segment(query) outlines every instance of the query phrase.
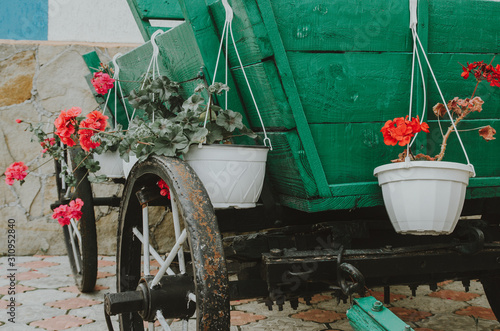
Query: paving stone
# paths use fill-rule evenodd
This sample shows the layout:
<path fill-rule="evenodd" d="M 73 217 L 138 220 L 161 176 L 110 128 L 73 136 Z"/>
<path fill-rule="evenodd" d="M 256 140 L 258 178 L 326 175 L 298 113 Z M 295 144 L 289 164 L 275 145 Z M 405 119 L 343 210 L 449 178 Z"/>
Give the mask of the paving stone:
<path fill-rule="evenodd" d="M 67 276 L 52 275 L 49 277 L 47 277 L 40 280 L 28 280 L 22 281 L 22 284 L 26 286 L 30 286 L 34 287 L 38 286 L 39 288 L 52 289 L 56 289 L 62 286 L 67 286 L 75 284 L 74 278 Z"/>
<path fill-rule="evenodd" d="M 391 304 L 393 302 L 407 298 L 408 296 L 403 294 L 399 294 L 391 292 L 390 295 L 390 300 Z M 374 297 L 378 300 L 384 302 L 384 292 L 382 291 L 369 291 L 368 293 L 369 295 Z"/>
<path fill-rule="evenodd" d="M 484 291 L 482 285 L 479 281 L 473 280 L 471 280 L 469 290 L 470 293 L 475 293 L 480 294 L 484 293 Z M 465 291 L 465 289 L 461 281 L 455 281 L 457 282 L 452 282 L 443 286 L 444 289 L 458 291 Z"/>
<path fill-rule="evenodd" d="M 230 305 L 232 306 L 236 306 L 240 305 L 245 304 L 256 301 L 256 299 L 246 299 L 242 300 L 236 300 L 230 301 Z"/>
<path fill-rule="evenodd" d="M 26 262 L 19 264 L 18 265 L 18 266 L 32 269 L 39 269 L 59 265 L 59 263 L 47 261 L 29 261 L 31 262 Z"/>
<path fill-rule="evenodd" d="M 327 327 L 324 324 L 320 324 L 312 322 L 306 322 L 299 320 L 286 317 L 269 317 L 254 323 L 250 324 L 241 326 L 240 329 L 242 331 L 265 331 L 276 330 L 299 331 L 318 331 L 323 330 Z"/>
<path fill-rule="evenodd" d="M 232 311 L 230 312 L 231 316 L 231 325 L 239 326 L 248 324 L 260 320 L 265 319 L 266 317 L 262 315 L 257 315 L 252 313 L 248 313 L 241 311 Z"/>
<path fill-rule="evenodd" d="M 80 308 L 86 307 L 98 304 L 102 302 L 102 301 L 91 300 L 83 298 L 77 297 L 79 298 L 71 298 L 63 300 L 59 300 L 45 303 L 46 306 L 55 307 L 65 310 Z"/>
<path fill-rule="evenodd" d="M 338 313 L 334 311 L 330 311 L 318 309 L 312 309 L 306 311 L 300 312 L 291 316 L 293 318 L 301 319 L 307 321 L 311 321 L 319 323 L 330 323 L 346 318 L 346 313 Z"/>
<path fill-rule="evenodd" d="M 389 309 L 396 315 L 401 319 L 406 322 L 416 322 L 432 316 L 433 314 L 427 311 L 421 311 L 414 309 L 410 309 L 399 307 L 390 307 Z"/>
<path fill-rule="evenodd" d="M 78 317 L 70 315 L 64 315 L 46 319 L 32 322 L 29 326 L 35 326 L 47 329 L 48 330 L 63 330 L 68 329 L 72 327 L 77 327 L 94 322 L 92 320 Z"/>
<path fill-rule="evenodd" d="M 55 290 L 51 289 L 37 289 L 39 290 L 27 292 L 16 295 L 16 300 L 24 305 L 42 305 L 48 301 L 63 300 L 76 296 L 73 294 Z"/>
<path fill-rule="evenodd" d="M 110 272 L 106 272 L 98 271 L 97 274 L 97 279 L 99 279 L 115 276 L 115 274 Z"/>
<path fill-rule="evenodd" d="M 475 306 L 471 306 L 457 311 L 455 311 L 455 314 L 460 315 L 469 316 L 473 316 L 477 318 L 480 318 L 490 320 L 496 320 L 495 316 L 493 312 L 490 308 L 487 308 Z"/>
<path fill-rule="evenodd" d="M 65 311 L 56 308 L 46 307 L 42 304 L 38 304 L 32 303 L 33 304 L 28 304 L 20 306 L 16 311 L 16 324 L 28 324 L 34 321 L 55 316 L 60 316 L 65 314 Z"/>
<path fill-rule="evenodd" d="M 333 298 L 329 295 L 321 294 L 317 294 L 313 296 L 312 297 L 310 301 L 311 304 L 316 304 L 325 301 L 331 300 Z M 304 299 L 303 298 L 299 298 L 299 302 L 304 304 L 306 303 Z"/>
<path fill-rule="evenodd" d="M 461 331 L 490 331 L 494 328 L 498 326 L 498 322 L 495 323 L 494 321 L 484 320 L 479 319 L 478 321 L 477 330 L 474 319 L 468 316 L 461 316 L 453 314 L 439 314 L 429 318 L 429 319 L 418 322 L 419 327 L 424 327 L 433 330 L 456 331 L 460 330 Z"/>
<path fill-rule="evenodd" d="M 108 260 L 98 260 L 98 267 L 99 269 L 105 267 L 111 266 L 115 266 L 116 264 L 116 262 Z"/>
<path fill-rule="evenodd" d="M 441 290 L 431 293 L 429 293 L 428 296 L 433 297 L 444 299 L 459 301 L 467 301 L 471 300 L 480 296 L 479 294 L 475 293 L 469 293 L 461 291 L 447 290 Z"/>
<path fill-rule="evenodd" d="M 434 314 L 448 314 L 459 309 L 465 308 L 469 305 L 465 302 L 450 300 L 446 300 L 446 304 L 443 304 L 443 299 L 437 298 L 422 295 L 418 295 L 415 297 L 410 297 L 406 299 L 398 301 L 393 302 L 391 305 L 395 307 L 402 307 L 410 309 L 422 309 L 424 306 L 426 310 L 431 312 Z"/>
<path fill-rule="evenodd" d="M 14 286 L 14 289 L 15 293 L 18 294 L 23 293 L 27 291 L 35 290 L 35 288 L 33 287 L 25 286 L 18 284 Z M 8 295 L 8 292 L 12 290 L 11 286 L 10 285 L 8 286 L 4 286 L 0 287 L 0 295 Z"/>
<path fill-rule="evenodd" d="M 22 272 L 16 273 L 16 277 L 15 277 L 17 281 L 21 281 L 28 280 L 36 279 L 48 277 L 49 275 L 43 273 L 32 271 L 28 271 L 26 272 Z M 8 278 L 8 275 L 4 275 L 3 278 Z"/>

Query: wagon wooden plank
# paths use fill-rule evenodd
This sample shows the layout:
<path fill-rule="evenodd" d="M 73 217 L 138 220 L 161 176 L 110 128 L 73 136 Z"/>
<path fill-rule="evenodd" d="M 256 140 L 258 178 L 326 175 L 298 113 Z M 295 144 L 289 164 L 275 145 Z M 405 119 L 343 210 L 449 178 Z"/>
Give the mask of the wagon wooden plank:
<path fill-rule="evenodd" d="M 304 148 L 296 131 L 292 130 L 287 132 L 270 132 L 269 135 L 273 145 L 273 150 L 268 153 L 267 170 L 274 189 L 279 192 L 304 198 L 314 197 L 318 196 L 318 191 L 315 180 L 305 154 Z"/>
<path fill-rule="evenodd" d="M 134 5 L 137 9 L 138 13 L 143 20 L 148 19 L 184 19 L 178 0 L 126 0 L 129 2 L 129 6 Z"/>
<path fill-rule="evenodd" d="M 179 0 L 179 3 L 187 22 L 192 29 L 195 37 L 196 43 L 202 58 L 207 80 L 210 84 L 213 80 L 213 76 L 215 71 L 220 40 L 210 15 L 208 5 L 215 1 L 195 0 Z M 249 125 L 248 118 L 244 110 L 244 107 L 237 93 L 228 93 L 228 103 L 231 104 L 232 110 L 239 112 L 243 115 L 243 123 L 248 126 Z M 224 81 L 225 74 L 224 71 L 225 56 L 221 53 L 220 64 L 217 68 L 216 77 L 219 82 Z M 228 85 L 233 91 L 237 91 L 233 76 L 231 73 L 228 77 Z M 223 104 L 221 101 L 219 104 Z"/>
<path fill-rule="evenodd" d="M 270 0 L 257 0 L 263 16 L 263 20 L 266 26 L 271 42 L 274 51 L 276 64 L 282 80 L 285 92 L 289 101 L 296 124 L 299 136 L 304 146 L 304 150 L 320 195 L 326 197 L 332 195 L 329 191 L 325 173 L 318 155 L 317 149 L 313 139 L 311 133 L 298 93 L 293 74 L 281 39 L 279 33 L 278 28 L 271 5 Z"/>
<path fill-rule="evenodd" d="M 248 78 L 265 126 L 274 130 L 279 129 L 291 129 L 295 127 L 295 121 L 280 80 L 274 61 L 270 60 L 244 67 Z M 236 68 L 232 70 L 243 100 L 251 100 L 251 96 L 242 72 L 241 68 Z M 256 130 L 261 130 L 261 124 L 255 107 L 252 101 L 245 105 L 252 128 Z"/>
<path fill-rule="evenodd" d="M 268 37 L 266 28 L 263 22 L 256 1 L 231 0 L 233 1 L 228 1 L 234 12 L 234 16 L 232 24 L 232 28 L 238 52 L 244 65 L 252 64 L 272 55 L 273 51 Z M 210 9 L 219 35 L 221 37 L 225 21 L 225 11 L 220 0 L 210 5 Z M 228 57 L 232 67 L 239 66 L 238 60 L 234 49 L 232 41 L 230 41 L 229 53 Z"/>
<path fill-rule="evenodd" d="M 500 25 L 500 8 L 497 1 L 479 1 L 465 0 L 458 3 L 454 1 L 448 1 L 428 0 L 429 4 L 429 51 L 434 52 L 471 53 L 500 52 L 500 31 L 498 28 Z M 478 27 L 478 17 L 482 23 Z"/>
<path fill-rule="evenodd" d="M 411 53 L 385 53 L 381 54 L 360 52 L 338 53 L 315 53 L 287 52 L 288 57 L 294 76 L 300 78 L 295 80 L 308 122 L 312 124 L 319 123 L 353 122 L 378 121 L 404 115 L 408 112 L 408 108 L 411 68 Z"/>
<path fill-rule="evenodd" d="M 287 50 L 308 51 L 411 51 L 412 39 L 409 27 L 409 6 L 408 1 L 392 0 L 388 1 L 340 0 L 318 2 L 317 0 L 279 0 L 272 3 L 283 43 Z"/>

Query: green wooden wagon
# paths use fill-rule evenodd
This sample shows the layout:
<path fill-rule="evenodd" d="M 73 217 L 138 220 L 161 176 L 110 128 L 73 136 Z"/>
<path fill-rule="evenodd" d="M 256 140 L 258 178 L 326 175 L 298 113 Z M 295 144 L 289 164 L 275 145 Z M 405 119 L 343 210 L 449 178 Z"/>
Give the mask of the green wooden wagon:
<path fill-rule="evenodd" d="M 156 157 L 136 165 L 127 181 L 122 199 L 118 229 L 117 276 L 118 293 L 106 297 L 107 314 L 120 314 L 121 329 L 144 329 L 143 321 L 159 321 L 165 329 L 176 317 L 200 330 L 229 330 L 229 299 L 264 297 L 269 307 L 281 308 L 288 300 L 294 308 L 302 296 L 307 302 L 314 293 L 331 290 L 342 300 L 357 292 L 363 292 L 364 286 L 385 286 L 387 294 L 392 284 L 407 284 L 415 291 L 419 285 L 433 285 L 446 279 L 461 279 L 466 287 L 471 279 L 481 279 L 495 315 L 500 318 L 500 148 L 498 139 L 483 144 L 475 131 L 461 133 L 478 176 L 470 179 L 462 215 L 479 217 L 461 220 L 453 234 L 445 236 L 405 236 L 396 233 L 390 225 L 373 169 L 395 158 L 402 148 L 386 146 L 379 131 L 387 119 L 402 116 L 408 111 L 413 42 L 409 24 L 409 3 L 397 0 L 349 0 L 337 1 L 301 0 L 231 0 L 230 4 L 234 12 L 232 26 L 237 47 L 273 147 L 268 157 L 265 187 L 258 207 L 247 210 L 213 210 L 197 176 L 182 160 Z M 153 49 L 150 38 L 163 21 L 175 21 L 179 24 L 155 38 L 159 48 L 161 73 L 181 84 L 188 95 L 200 77 L 212 81 L 226 14 L 221 0 L 127 0 L 147 43 L 117 59 L 125 95 L 137 85 L 148 66 Z M 470 83 L 460 76 L 462 64 L 483 60 L 489 62 L 500 51 L 500 3 L 493 1 L 419 0 L 418 5 L 418 33 L 430 62 L 447 98 L 470 93 Z M 171 244 L 177 243 L 164 258 L 170 263 L 159 271 L 166 274 L 157 281 L 141 271 L 142 216 L 147 207 L 166 204 L 183 218 Z M 257 133 L 263 132 L 234 49 L 229 46 L 229 107 L 243 114 L 246 123 Z M 462 123 L 461 129 L 500 123 L 500 95 L 485 83 L 477 92 L 485 101 L 485 111 Z M 417 84 L 425 83 L 427 100 L 422 89 L 415 89 L 414 108 L 421 109 L 426 104 L 429 109 L 441 100 L 426 68 L 416 75 Z M 439 153 L 438 124 L 433 116 L 428 116 L 431 134 L 418 136 L 416 152 L 432 155 Z M 171 205 L 150 192 L 160 177 L 170 185 L 176 203 Z M 446 156 L 448 161 L 464 162 L 463 152 L 452 136 Z M 90 67 L 96 68 L 100 60 L 90 53 L 85 58 Z M 176 257 L 180 242 L 189 247 Z M 118 122 L 131 107 L 125 103 Z M 220 66 L 217 75 L 223 78 L 225 70 Z"/>

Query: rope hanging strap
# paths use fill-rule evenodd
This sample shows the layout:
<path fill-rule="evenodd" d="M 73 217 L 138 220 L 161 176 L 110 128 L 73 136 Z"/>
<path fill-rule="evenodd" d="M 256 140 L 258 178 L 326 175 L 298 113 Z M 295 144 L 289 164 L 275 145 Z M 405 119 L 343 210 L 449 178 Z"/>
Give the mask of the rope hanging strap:
<path fill-rule="evenodd" d="M 224 41 L 224 37 L 226 38 L 226 42 L 225 75 L 225 83 L 227 86 L 228 78 L 228 50 L 229 46 L 228 43 L 228 39 L 229 35 L 230 35 L 239 63 L 241 69 L 243 74 L 250 93 L 251 97 L 259 118 L 260 123 L 262 127 L 264 135 L 264 145 L 268 147 L 272 150 L 272 144 L 270 139 L 267 134 L 260 111 L 259 109 L 254 95 L 247 76 L 238 51 L 234 37 L 232 29 L 232 21 L 234 17 L 233 11 L 227 0 L 222 0 L 226 15 L 219 48 L 218 53 L 216 64 L 214 72 L 212 84 L 215 83 L 217 71 L 220 59 L 222 48 Z M 206 119 L 209 114 L 210 108 L 211 107 L 207 106 L 207 112 L 205 118 L 205 126 L 206 124 Z M 225 100 L 226 102 L 226 109 L 227 107 L 227 90 L 226 92 Z M 209 105 L 211 100 L 209 98 Z"/>
<path fill-rule="evenodd" d="M 158 63 L 159 49 L 155 39 L 160 34 L 164 33 L 164 31 L 158 28 L 153 34 L 150 41 L 153 48 L 152 56 L 149 64 L 143 81 L 141 85 L 140 90 L 144 90 L 143 89 L 147 81 L 148 76 L 150 72 L 153 80 L 158 76 L 159 77 L 161 76 Z M 135 117 L 136 108 L 134 108 L 131 118 L 132 119 Z M 154 123 L 154 111 L 151 118 Z"/>
<path fill-rule="evenodd" d="M 475 177 L 475 171 L 474 167 L 470 162 L 467 152 L 454 122 L 453 117 L 447 105 L 447 103 L 444 97 L 429 61 L 423 46 L 418 35 L 416 27 L 418 22 L 417 15 L 417 10 L 418 0 L 409 0 L 410 14 L 410 28 L 412 32 L 413 40 L 413 49 L 412 72 L 411 81 L 410 98 L 409 117 L 411 117 L 412 111 L 413 88 L 414 76 L 414 69 L 415 59 L 416 57 L 420 70 L 422 79 L 424 98 L 424 103 L 421 121 L 422 124 L 426 110 L 426 88 L 424 80 L 423 70 L 421 61 L 418 50 L 419 46 L 433 79 L 451 122 L 465 156 L 468 165 L 471 167 L 472 177 Z M 414 142 L 418 134 L 417 133 L 410 144 L 408 144 L 408 153 L 410 147 Z"/>
<path fill-rule="evenodd" d="M 123 103 L 124 95 L 119 78 L 119 74 L 120 70 L 119 66 L 116 62 L 118 58 L 122 56 L 122 53 L 118 53 L 113 57 L 112 62 L 114 67 L 114 71 L 113 78 L 117 83 L 114 89 L 114 95 L 115 99 L 114 104 L 114 127 L 116 128 L 118 123 L 117 120 L 117 106 L 118 96 L 117 94 L 119 89 L 120 94 L 120 98 Z M 108 93 L 103 109 L 103 113 L 106 108 L 111 94 L 111 93 Z M 127 117 L 128 122 L 130 122 L 130 118 L 125 106 L 125 113 Z"/>

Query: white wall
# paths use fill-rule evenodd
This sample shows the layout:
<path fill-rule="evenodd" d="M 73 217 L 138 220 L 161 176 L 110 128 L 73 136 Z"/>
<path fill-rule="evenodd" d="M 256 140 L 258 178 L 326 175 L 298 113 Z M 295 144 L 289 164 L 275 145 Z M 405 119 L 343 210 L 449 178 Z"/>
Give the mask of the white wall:
<path fill-rule="evenodd" d="M 142 43 L 143 39 L 133 17 L 126 0 L 49 0 L 48 27 L 48 40 L 59 41 L 96 42 L 127 43 Z"/>

